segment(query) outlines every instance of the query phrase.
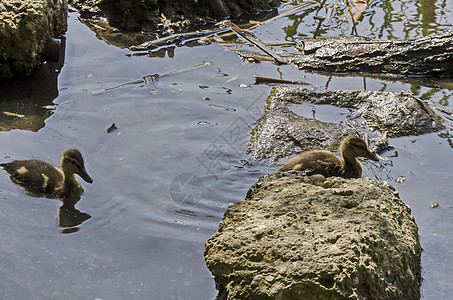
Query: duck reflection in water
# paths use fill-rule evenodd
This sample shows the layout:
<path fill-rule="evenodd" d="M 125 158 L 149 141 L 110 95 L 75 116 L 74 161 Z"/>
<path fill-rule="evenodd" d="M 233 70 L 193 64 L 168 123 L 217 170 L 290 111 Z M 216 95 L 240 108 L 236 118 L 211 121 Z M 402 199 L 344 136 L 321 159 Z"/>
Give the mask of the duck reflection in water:
<path fill-rule="evenodd" d="M 343 160 L 338 159 L 332 152 L 323 150 L 313 150 L 304 152 L 294 157 L 280 167 L 279 172 L 294 171 L 304 171 L 307 175 L 320 174 L 326 177 L 334 176 L 348 178 L 360 178 L 362 175 L 362 168 L 356 157 L 364 157 L 378 162 L 378 158 L 368 148 L 364 140 L 354 135 L 349 135 L 342 142 L 339 149 L 342 159 Z"/>
<path fill-rule="evenodd" d="M 58 209 L 58 226 L 60 227 L 67 228 L 62 233 L 69 233 L 73 232 L 78 231 L 78 228 L 73 228 L 79 225 L 90 218 L 92 217 L 89 214 L 82 212 L 75 208 L 75 203 L 77 203 L 80 197 L 77 198 L 65 199 L 62 204 Z"/>
<path fill-rule="evenodd" d="M 0 164 L 1 167 L 9 174 L 12 181 L 24 188 L 27 194 L 34 197 L 42 197 L 62 200 L 63 205 L 59 207 L 59 216 L 58 225 L 61 227 L 72 227 L 80 224 L 91 217 L 91 216 L 76 209 L 75 205 L 80 199 L 83 189 L 75 174 L 79 175 L 83 180 L 89 183 L 94 182 L 85 169 L 84 160 L 80 152 L 75 149 L 68 149 L 60 157 L 61 169 L 47 162 L 40 160 L 18 160 L 7 163 Z"/>

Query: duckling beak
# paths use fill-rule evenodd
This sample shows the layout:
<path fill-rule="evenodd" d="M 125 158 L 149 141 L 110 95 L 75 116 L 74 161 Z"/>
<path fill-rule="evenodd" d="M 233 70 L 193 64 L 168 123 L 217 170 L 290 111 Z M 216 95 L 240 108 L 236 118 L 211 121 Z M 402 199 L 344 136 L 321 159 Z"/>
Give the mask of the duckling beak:
<path fill-rule="evenodd" d="M 85 181 L 92 184 L 93 180 L 88 174 L 84 168 L 82 167 L 77 174 Z"/>
<path fill-rule="evenodd" d="M 375 154 L 369 151 L 368 152 L 364 157 L 374 161 L 379 161 L 379 160 Z"/>

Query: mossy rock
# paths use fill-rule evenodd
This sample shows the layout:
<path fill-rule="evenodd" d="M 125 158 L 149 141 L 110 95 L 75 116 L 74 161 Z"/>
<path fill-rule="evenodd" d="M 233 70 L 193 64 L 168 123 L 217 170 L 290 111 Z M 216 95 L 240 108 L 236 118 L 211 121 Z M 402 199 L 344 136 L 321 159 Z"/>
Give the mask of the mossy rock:
<path fill-rule="evenodd" d="M 53 38 L 62 34 L 66 31 L 67 25 L 67 14 L 68 4 L 67 0 L 46 1 L 42 0 L 31 1 L 15 0 L 5 0 L 0 3 L 0 77 L 11 77 L 17 74 L 28 75 L 38 64 L 42 62 L 41 56 L 46 44 Z"/>

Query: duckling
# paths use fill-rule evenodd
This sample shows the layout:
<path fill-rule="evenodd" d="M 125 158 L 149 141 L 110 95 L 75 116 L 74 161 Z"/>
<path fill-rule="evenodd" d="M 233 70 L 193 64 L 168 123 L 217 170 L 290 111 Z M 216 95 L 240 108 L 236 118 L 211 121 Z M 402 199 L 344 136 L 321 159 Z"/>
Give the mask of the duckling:
<path fill-rule="evenodd" d="M 323 150 L 313 150 L 304 152 L 291 159 L 280 167 L 279 172 L 292 171 L 305 171 L 308 175 L 317 174 L 321 174 L 326 177 L 334 176 L 348 178 L 360 178 L 362 175 L 362 168 L 356 158 L 359 157 L 364 157 L 378 162 L 376 155 L 369 151 L 364 140 L 354 135 L 350 135 L 343 140 L 339 148 L 339 151 L 343 160 L 338 159 L 332 152 Z"/>
<path fill-rule="evenodd" d="M 68 149 L 61 156 L 60 161 L 62 169 L 42 160 L 19 160 L 1 164 L 0 165 L 10 176 L 11 180 L 25 189 L 29 195 L 33 196 L 64 199 L 74 197 L 79 197 L 84 190 L 75 176 L 76 173 L 84 180 L 89 183 L 94 182 L 85 170 L 83 157 L 79 151 L 75 149 Z"/>

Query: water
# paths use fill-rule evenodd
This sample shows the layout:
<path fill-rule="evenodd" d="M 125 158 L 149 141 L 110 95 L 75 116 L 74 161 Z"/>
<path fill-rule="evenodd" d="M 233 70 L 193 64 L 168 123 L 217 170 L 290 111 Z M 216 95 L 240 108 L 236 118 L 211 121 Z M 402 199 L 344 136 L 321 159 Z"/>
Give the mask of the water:
<path fill-rule="evenodd" d="M 245 152 L 248 134 L 262 113 L 270 86 L 253 84 L 253 75 L 305 81 L 314 86 L 325 86 L 331 89 L 359 89 L 393 91 L 410 90 L 433 106 L 453 111 L 451 81 L 441 83 L 434 89 L 430 81 L 403 80 L 399 81 L 357 77 L 338 77 L 307 73 L 290 66 L 277 66 L 273 63 L 249 64 L 219 45 L 196 47 L 177 47 L 172 58 L 127 57 L 128 51 L 105 44 L 77 20 L 77 14 L 70 13 L 65 63 L 58 78 L 58 96 L 49 98 L 32 96 L 25 97 L 40 114 L 44 105 L 55 105 L 53 114 L 34 131 L 18 129 L 0 132 L 0 157 L 4 162 L 14 159 L 37 158 L 57 163 L 60 155 L 67 148 L 78 148 L 84 156 L 87 171 L 95 181 L 92 185 L 82 182 L 85 191 L 76 208 L 92 217 L 71 230 L 57 226 L 59 201 L 29 197 L 5 175 L 0 176 L 0 251 L 1 263 L 0 298 L 11 299 L 125 299 L 213 299 L 216 294 L 214 282 L 204 264 L 203 253 L 204 242 L 215 232 L 228 204 L 243 199 L 248 189 L 260 176 L 276 169 L 282 161 L 272 164 L 253 160 Z M 380 169 L 368 162 L 364 169 L 368 176 L 390 181 L 398 190 L 404 202 L 411 206 L 418 225 L 423 249 L 423 299 L 448 299 L 453 289 L 449 283 L 453 273 L 453 240 L 451 236 L 453 208 L 453 178 L 451 121 L 445 118 L 447 130 L 422 136 L 389 139 L 399 153 Z M 376 1 L 358 26 L 358 34 L 374 38 L 411 38 L 451 28 L 453 4 L 449 1 L 434 1 L 431 5 L 425 1 Z M 299 17 L 282 18 L 258 28 L 253 32 L 263 40 L 293 40 L 300 36 L 314 36 L 317 25 L 313 20 L 316 10 L 304 11 Z M 143 83 L 132 85 L 101 94 L 91 92 L 139 79 L 148 74 L 161 74 L 181 68 L 197 65 L 205 61 L 213 62 L 210 66 L 159 78 L 154 96 Z M 339 121 L 345 111 L 328 106 L 305 105 L 297 108 L 303 116 L 317 118 L 324 121 Z M 334 16 L 331 25 L 316 35 L 325 37 L 350 35 L 350 24 L 339 23 L 341 16 Z M 2 99 L 0 110 L 21 113 L 21 107 Z M 113 122 L 119 128 L 109 133 L 105 131 Z M 406 178 L 402 185 L 394 181 L 399 177 Z M 431 208 L 431 202 L 439 202 L 439 208 Z M 281 10 L 289 8 L 292 4 L 284 4 Z"/>

